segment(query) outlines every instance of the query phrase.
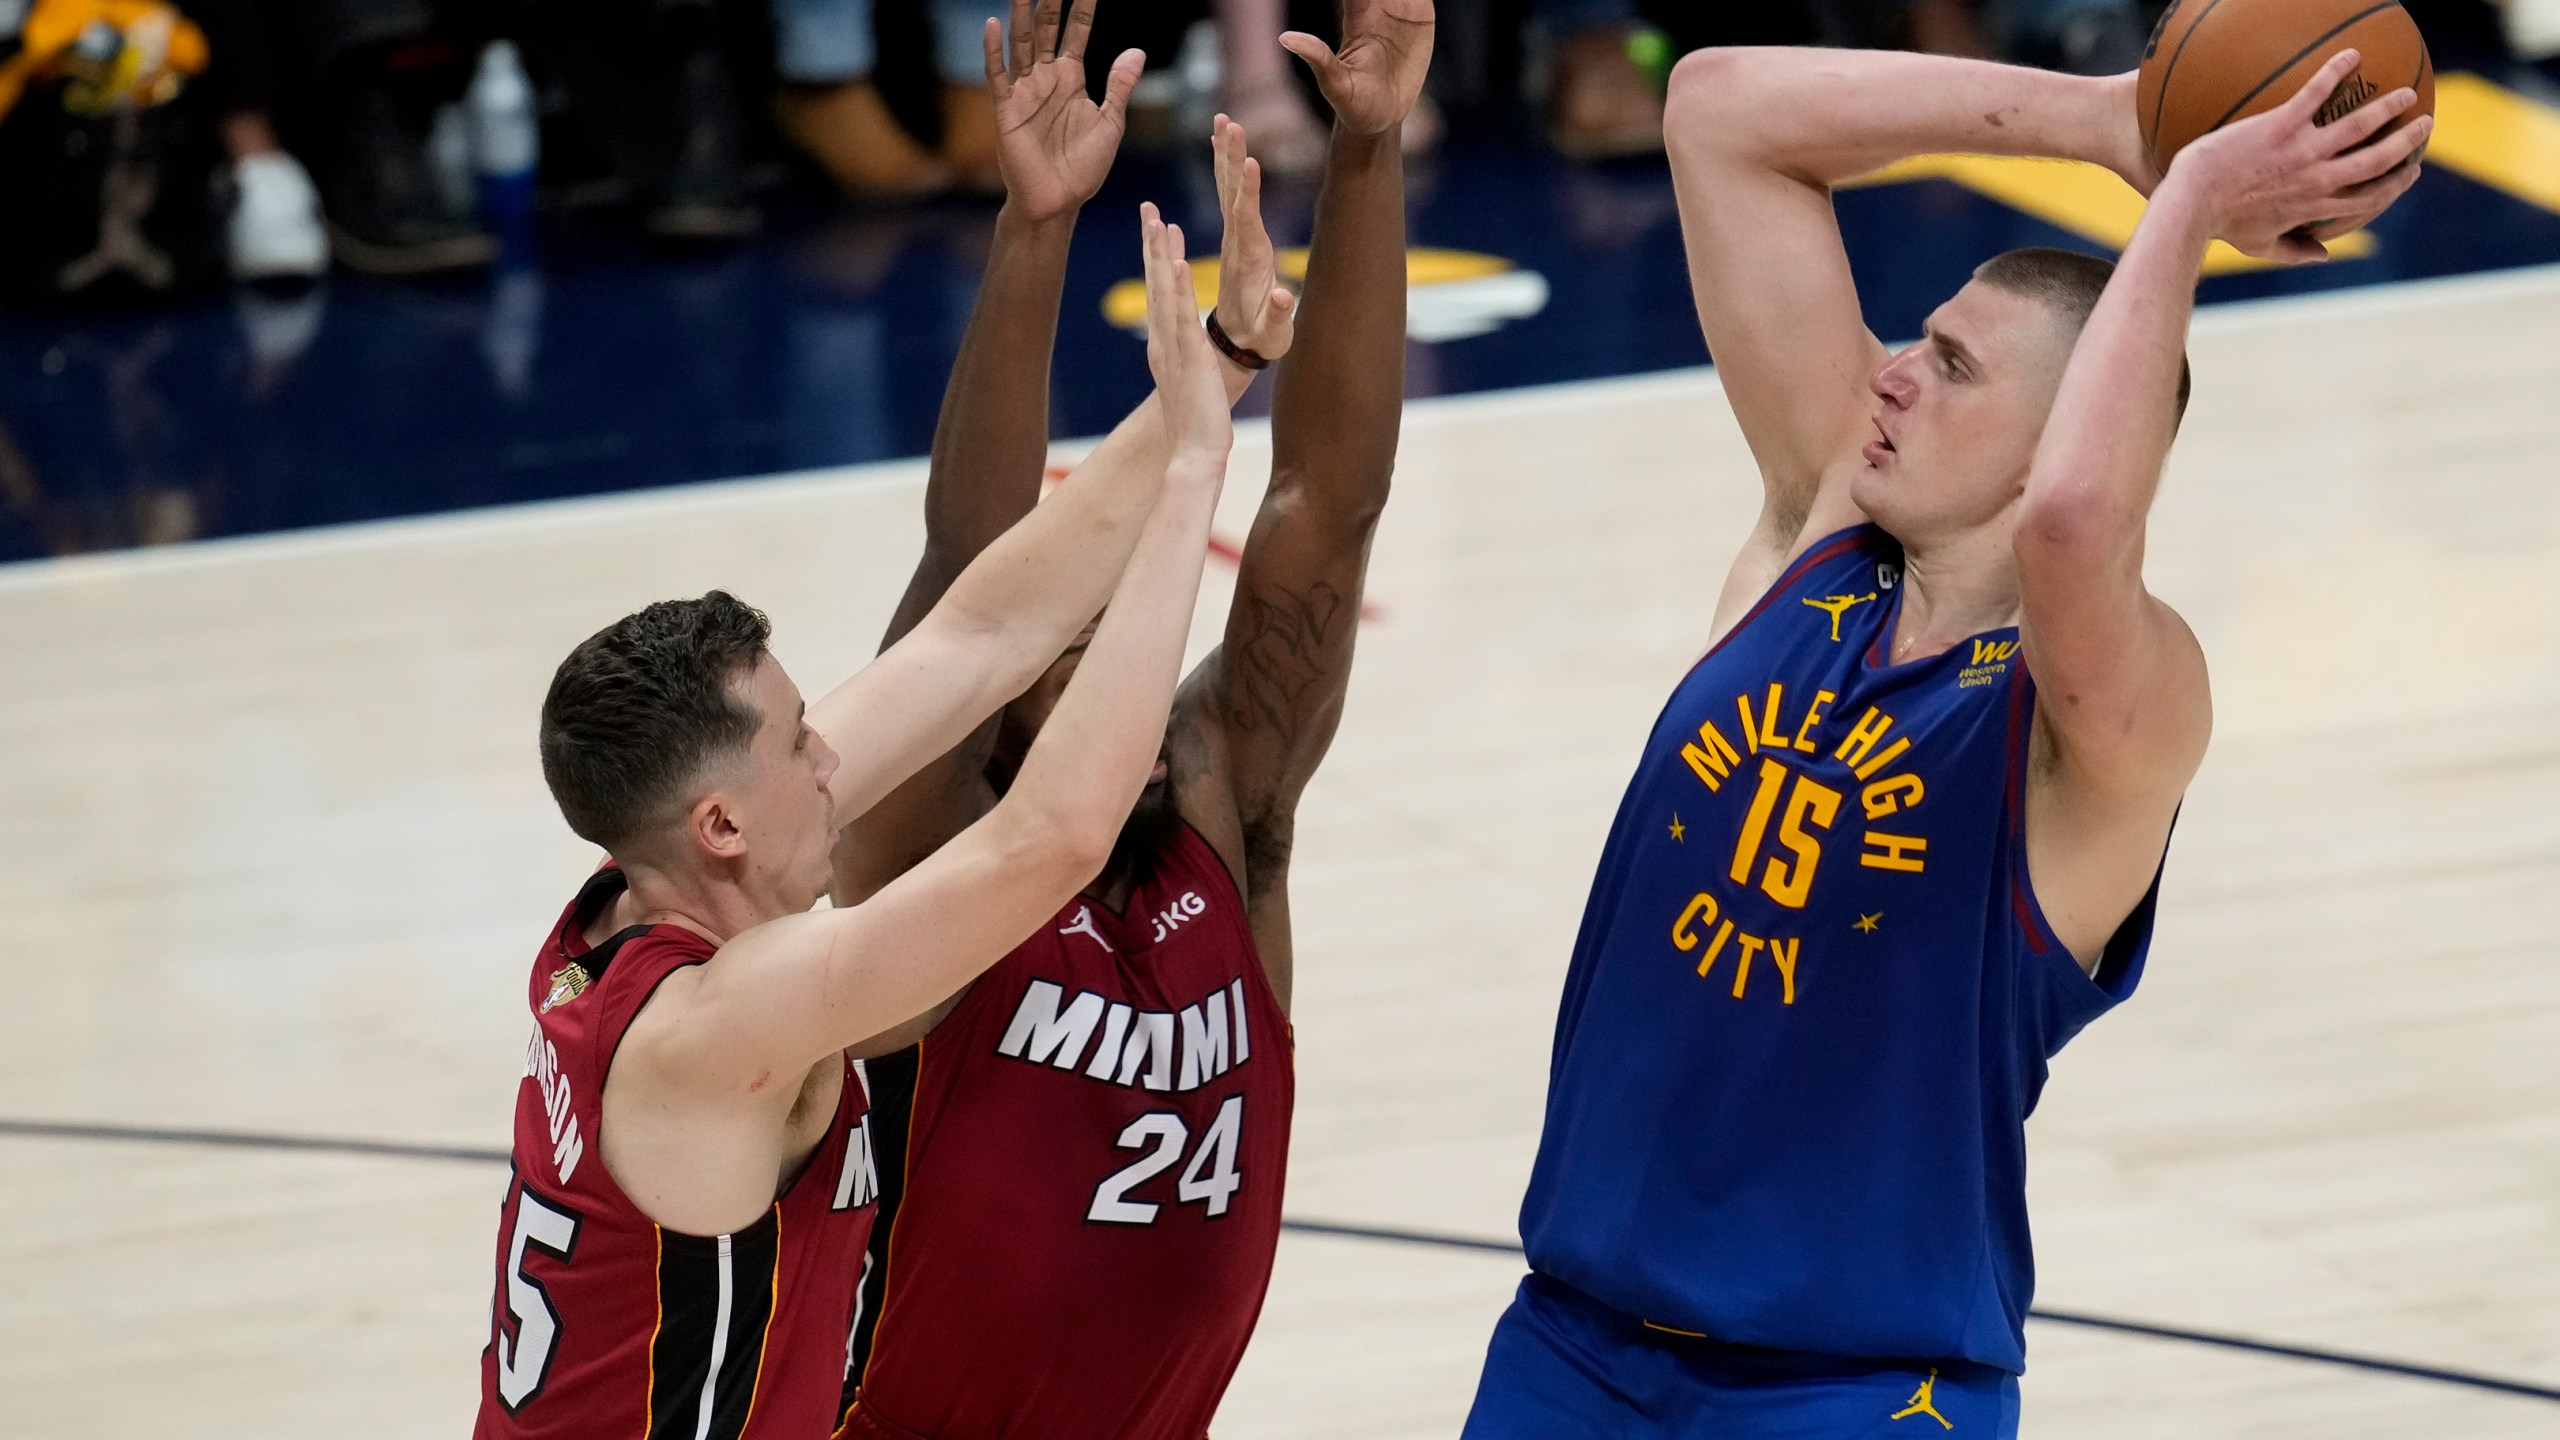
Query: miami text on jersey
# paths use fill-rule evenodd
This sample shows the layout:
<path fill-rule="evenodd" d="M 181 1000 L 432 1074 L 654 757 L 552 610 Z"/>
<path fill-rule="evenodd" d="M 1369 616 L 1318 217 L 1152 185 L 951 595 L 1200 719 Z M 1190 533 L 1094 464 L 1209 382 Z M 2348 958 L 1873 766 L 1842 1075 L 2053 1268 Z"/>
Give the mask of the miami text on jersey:
<path fill-rule="evenodd" d="M 1239 977 L 1180 1011 L 1143 1011 L 1086 990 L 1062 1006 L 1065 989 L 1051 980 L 1031 980 L 997 1048 L 998 1055 L 1073 1071 L 1100 1030 L 1084 1075 L 1106 1083 L 1163 1091 L 1191 1091 L 1250 1059 L 1243 980 Z"/>

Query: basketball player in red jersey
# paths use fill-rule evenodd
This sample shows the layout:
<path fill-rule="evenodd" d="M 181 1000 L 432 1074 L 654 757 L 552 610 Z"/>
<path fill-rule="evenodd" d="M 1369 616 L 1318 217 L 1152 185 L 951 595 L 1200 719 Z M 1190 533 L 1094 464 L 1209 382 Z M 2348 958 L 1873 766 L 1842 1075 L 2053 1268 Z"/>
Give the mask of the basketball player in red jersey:
<path fill-rule="evenodd" d="M 1292 957 L 1286 885 L 1296 803 L 1339 723 L 1371 536 L 1388 491 L 1400 418 L 1405 325 L 1404 215 L 1399 132 L 1428 67 L 1434 16 L 1425 0 L 1354 0 L 1344 6 L 1341 51 L 1296 34 L 1284 42 L 1312 66 L 1337 115 L 1305 292 L 1307 318 L 1274 395 L 1274 475 L 1244 555 L 1223 645 L 1183 685 L 1153 778 L 1103 875 L 1006 959 L 930 1017 L 914 1067 L 884 1088 L 883 1161 L 899 1200 L 892 1235 L 875 1235 L 873 1282 L 886 1293 L 847 1419 L 848 1435 L 906 1440 L 1200 1440 L 1243 1352 L 1266 1290 L 1276 1241 L 1293 1090 L 1287 1019 Z M 848 829 L 836 861 L 839 903 L 876 893 L 1022 783 L 1015 758 L 1046 740 L 1052 701 L 1080 664 L 1073 652 L 1020 703 Z M 928 550 L 892 642 L 961 559 L 1032 506 L 1037 494 L 1044 416 L 1029 404 L 998 411 L 997 398 L 1036 395 L 1039 355 L 991 345 L 971 383 L 981 426 L 1011 448 L 1001 464 L 935 475 Z M 1259 178 L 1237 128 L 1221 123 L 1217 161 L 1233 256 L 1241 226 L 1265 249 L 1251 205 Z M 1219 313 L 1244 361 L 1288 316 L 1268 290 L 1228 275 Z M 981 305 L 973 330 L 1030 325 Z"/>
<path fill-rule="evenodd" d="M 542 710 L 544 774 L 571 827 L 615 857 L 581 890 L 537 955 L 527 994 L 537 1022 L 516 1114 L 513 1173 L 501 1215 L 492 1340 L 484 1355 L 480 1437 L 707 1436 L 806 1440 L 835 1426 L 858 1271 L 876 1196 L 866 1078 L 845 1047 L 934 1005 L 1021 940 L 1101 868 L 1159 750 L 1232 433 L 1217 355 L 1200 324 L 1181 238 L 1146 209 L 1145 223 L 1156 444 L 1096 457 L 967 567 L 899 645 L 810 707 L 767 651 L 765 618 L 723 593 L 647 607 L 582 643 L 559 668 Z M 1106 598 L 1109 613 L 1007 798 L 903 876 L 856 905 L 816 911 L 836 830 L 1033 683 Z M 998 89 L 1006 119 L 1049 152 L 1049 172 L 1100 180 L 1136 65 L 1118 67 L 1102 108 L 1083 98 L 1081 64 L 1052 58 L 1015 69 Z M 1082 38 L 1051 23 L 1036 42 L 1053 54 Z"/>

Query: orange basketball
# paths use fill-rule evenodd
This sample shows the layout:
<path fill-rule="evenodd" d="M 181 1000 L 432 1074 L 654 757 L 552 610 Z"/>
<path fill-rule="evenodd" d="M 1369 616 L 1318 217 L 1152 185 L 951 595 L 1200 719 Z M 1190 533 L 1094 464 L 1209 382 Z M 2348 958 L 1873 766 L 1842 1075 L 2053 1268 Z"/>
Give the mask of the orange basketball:
<path fill-rule="evenodd" d="M 2196 137 L 2227 123 L 2272 109 L 2293 97 L 2317 70 L 2344 48 L 2359 51 L 2359 68 L 2337 87 L 2318 113 L 2319 124 L 2331 123 L 2373 97 L 2404 86 L 2416 88 L 2418 103 L 2388 129 L 2433 110 L 2434 77 L 2428 51 L 2412 16 L 2395 0 L 2176 0 L 2156 26 L 2141 64 L 2137 92 L 2141 133 L 2154 161 L 2164 172 L 2173 155 Z"/>

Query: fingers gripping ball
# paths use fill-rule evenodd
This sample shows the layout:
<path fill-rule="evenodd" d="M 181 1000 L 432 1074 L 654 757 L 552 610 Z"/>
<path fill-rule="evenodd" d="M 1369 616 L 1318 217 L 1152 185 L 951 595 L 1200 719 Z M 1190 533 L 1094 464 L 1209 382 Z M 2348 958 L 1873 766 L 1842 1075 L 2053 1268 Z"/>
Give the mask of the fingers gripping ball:
<path fill-rule="evenodd" d="M 2271 110 L 2293 97 L 2326 61 L 2347 48 L 2359 51 L 2360 63 L 2317 112 L 2323 126 L 2369 100 L 2405 85 L 2417 91 L 2417 104 L 2380 133 L 2385 134 L 2433 110 L 2434 75 L 2428 51 L 2413 19 L 2397 0 L 2176 0 L 2155 28 L 2140 68 L 2136 100 L 2143 138 L 2157 167 L 2164 172 L 2173 156 L 2196 137 L 2230 122 Z"/>

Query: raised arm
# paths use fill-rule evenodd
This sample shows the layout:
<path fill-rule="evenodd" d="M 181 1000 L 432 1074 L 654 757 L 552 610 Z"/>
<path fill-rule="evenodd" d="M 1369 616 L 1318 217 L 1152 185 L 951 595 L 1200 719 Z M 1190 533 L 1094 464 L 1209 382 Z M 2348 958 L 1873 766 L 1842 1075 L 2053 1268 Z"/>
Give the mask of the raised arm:
<path fill-rule="evenodd" d="M 1179 231 L 1162 224 L 1146 210 L 1151 364 L 1164 391 L 1171 441 L 1159 499 L 1082 662 L 1002 802 L 946 846 L 864 903 L 771 921 L 735 938 L 704 968 L 647 1051 L 652 1073 L 683 1076 L 668 1092 L 709 1096 L 703 1104 L 756 1107 L 756 1077 L 791 1074 L 934 1005 L 1004 955 L 1099 871 L 1158 754 L 1196 596 L 1206 541 L 1233 436 L 1219 363 L 1199 325 Z"/>
<path fill-rule="evenodd" d="M 1047 367 L 1075 213 L 1108 174 L 1143 58 L 1133 50 L 1116 61 L 1099 105 L 1086 92 L 1083 56 L 1096 1 L 1014 0 L 1009 53 L 1001 27 L 989 20 L 983 38 L 1008 193 L 985 283 L 946 392 L 927 495 L 928 545 L 879 660 L 813 704 L 810 721 L 845 758 L 833 786 L 840 822 L 860 814 L 936 756 L 943 755 L 1032 680 L 1097 609 L 1116 581 L 1153 501 L 1162 465 L 1087 465 L 1037 517 L 1015 524 L 1038 493 L 1046 446 Z"/>
<path fill-rule="evenodd" d="M 1095 9 L 1090 0 L 1064 15 L 1057 0 L 1034 11 L 1030 0 L 1013 0 L 1010 37 L 990 18 L 983 39 L 999 138 L 998 165 L 1006 187 L 981 285 L 945 391 L 935 435 L 925 497 L 926 545 L 881 643 L 884 650 L 912 632 L 983 549 L 1032 510 L 1042 489 L 1049 437 L 1049 374 L 1064 278 L 1077 216 L 1110 172 L 1121 133 L 1087 102 L 1082 53 Z M 939 754 L 847 826 L 839 845 L 840 858 L 888 850 L 918 859 L 984 809 L 955 794 L 980 765 L 992 721 L 979 724 L 971 739 Z M 1132 51 L 1116 62 L 1111 89 L 1123 89 L 1121 70 L 1143 63 Z M 1121 473 L 1146 477 L 1162 470 L 1142 457 Z M 943 816 L 966 808 L 957 825 Z"/>
<path fill-rule="evenodd" d="M 2416 101 L 2408 89 L 2384 95 L 2324 128 L 2315 112 L 2355 62 L 2351 51 L 2334 60 L 2285 106 L 2196 140 L 2175 159 L 2072 352 L 2032 465 L 2014 546 L 2021 589 L 2023 654 L 2038 687 L 2036 781 L 2028 791 L 2029 860 L 2036 889 L 2059 936 L 2086 965 L 2147 888 L 2177 802 L 2200 762 L 2212 719 L 2203 654 L 2185 624 L 2143 584 L 2145 527 L 2176 425 L 2176 398 L 2195 281 L 2209 240 L 2223 237 L 2248 253 L 2295 262 L 2321 258 L 2321 246 L 2293 232 L 2317 221 L 2371 218 L 2408 188 L 2430 125 L 2422 118 L 2367 146 L 2363 143 Z"/>
<path fill-rule="evenodd" d="M 2046 156 L 2100 162 L 2147 189 L 2131 98 L 2133 76 L 2082 78 L 1970 60 L 1887 52 L 1761 48 L 1700 50 L 1683 59 L 1672 77 L 1665 126 L 1696 305 L 1718 375 L 1764 477 L 1763 515 L 1720 603 L 1719 631 L 1768 585 L 1817 517 L 1821 531 L 1857 521 L 1845 483 L 1871 430 L 1869 380 L 1885 353 L 1864 323 L 1830 196 L 1831 187 L 1911 155 L 1947 150 Z"/>
<path fill-rule="evenodd" d="M 1109 108 L 1080 103 L 1085 95 L 1084 43 L 1093 19 L 1094 0 L 1084 0 L 1069 13 L 1055 0 L 1034 11 L 1031 0 L 1013 0 L 1009 50 L 1004 28 L 990 18 L 983 39 L 999 137 L 999 167 L 1007 190 L 976 300 L 947 384 L 934 438 L 925 504 L 926 548 L 884 638 L 884 648 L 913 629 L 978 553 L 1031 509 L 1039 494 L 1047 455 L 1049 378 L 1059 306 L 1073 231 L 1082 206 L 1108 176 L 1121 134 Z M 1109 89 L 1125 94 L 1144 58 L 1131 50 L 1115 63 Z"/>
<path fill-rule="evenodd" d="M 1390 489 L 1403 404 L 1407 279 L 1401 125 L 1420 94 L 1434 42 L 1434 14 L 1428 0 L 1355 0 L 1344 7 L 1342 49 L 1293 31 L 1281 41 L 1310 65 L 1336 114 L 1305 288 L 1307 311 L 1299 343 L 1278 376 L 1274 397 L 1272 478 L 1245 548 L 1222 646 L 1200 677 L 1217 742 L 1213 755 L 1241 827 L 1248 902 L 1260 913 L 1265 892 L 1279 886 L 1295 803 L 1335 734 L 1348 684 L 1370 542 Z M 1259 181 L 1255 166 L 1222 138 L 1218 171 L 1222 190 L 1248 198 Z M 1287 947 L 1264 944 L 1266 962 L 1285 969 Z"/>
<path fill-rule="evenodd" d="M 977 727 L 847 824 L 836 850 L 834 895 L 840 904 L 865 898 L 932 852 L 994 803 L 983 774 L 994 731 L 992 720 Z M 1020 470 L 997 464 L 943 465 L 938 460 L 927 485 L 928 548 L 886 639 L 895 644 L 941 599 L 953 576 L 991 537 L 1031 512 L 1039 496 L 1039 464 Z M 1257 202 L 1230 208 L 1222 251 L 1219 311 L 1222 325 L 1236 342 L 1271 358 L 1290 352 L 1296 296 L 1276 282 L 1276 256 L 1261 223 Z M 1085 459 L 1075 476 L 1161 476 L 1172 448 L 1159 398 L 1151 395 Z M 999 365 L 998 345 L 990 339 L 983 368 L 953 375 L 953 390 L 1025 385 L 1029 376 Z M 1241 397 L 1256 372 L 1221 359 L 1217 368 L 1230 403 Z M 971 334 L 1006 323 L 989 313 L 994 289 L 992 277 L 971 323 Z M 976 423 L 957 399 L 946 399 L 944 429 Z M 1056 311 L 1055 282 L 1037 300 L 1048 315 Z M 1239 151 L 1245 137 L 1220 117 L 1222 135 L 1231 132 Z"/>

